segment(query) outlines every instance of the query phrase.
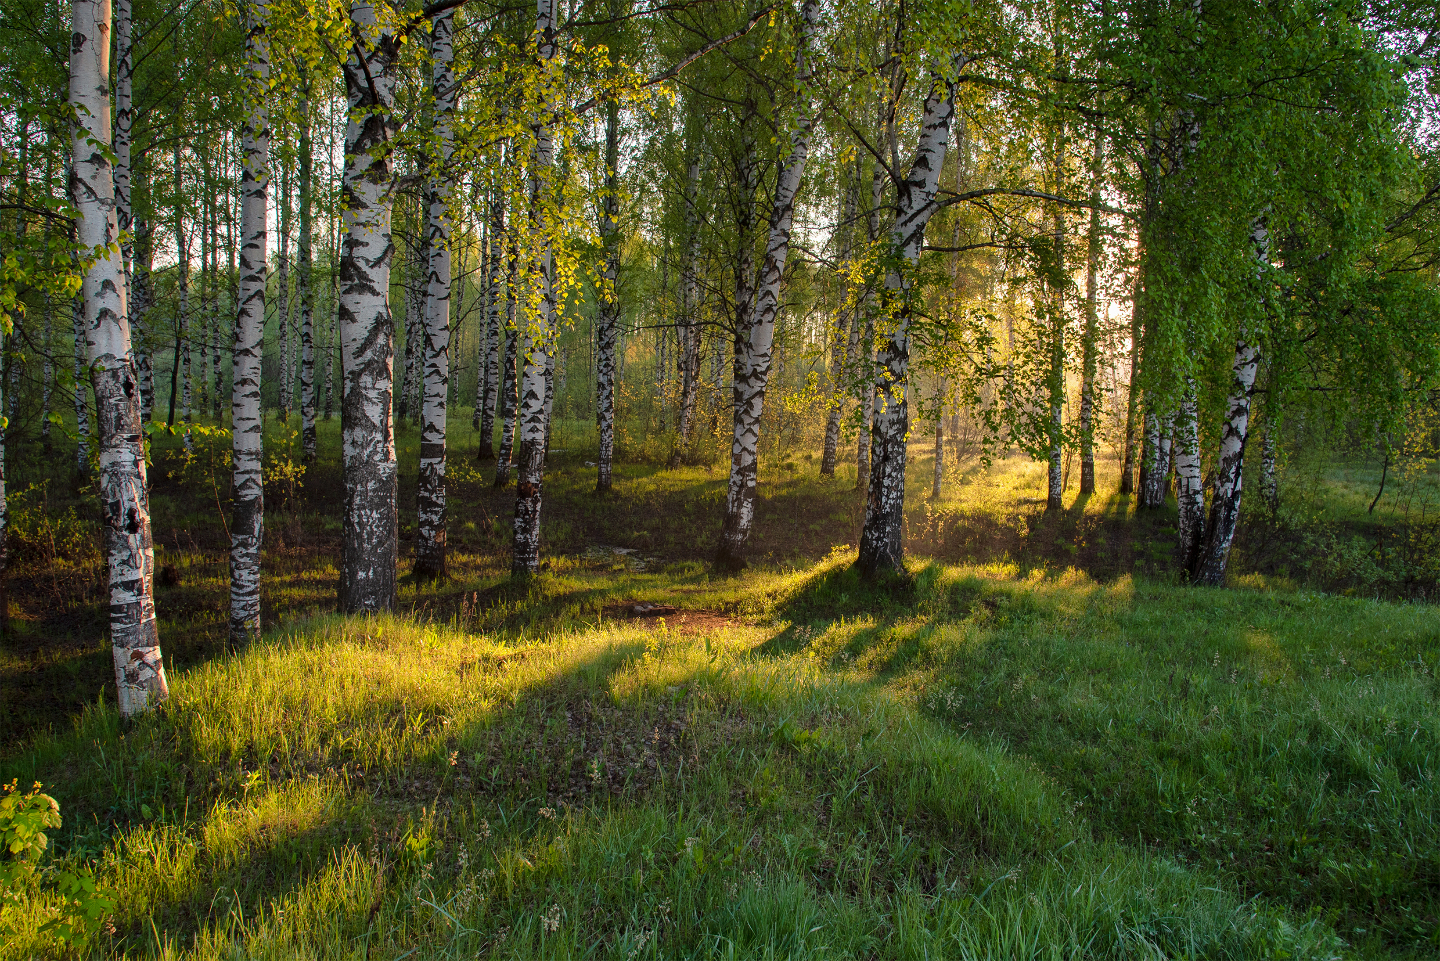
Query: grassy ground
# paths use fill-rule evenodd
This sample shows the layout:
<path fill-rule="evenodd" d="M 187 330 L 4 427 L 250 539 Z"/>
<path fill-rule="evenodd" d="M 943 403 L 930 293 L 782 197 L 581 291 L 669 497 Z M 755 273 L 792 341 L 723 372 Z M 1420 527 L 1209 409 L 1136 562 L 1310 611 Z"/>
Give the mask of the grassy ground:
<path fill-rule="evenodd" d="M 43 781 L 66 817 L 55 841 L 63 863 L 90 863 L 120 897 L 110 927 L 74 953 L 134 957 L 1061 958 L 1431 956 L 1440 937 L 1437 681 L 1440 622 L 1431 606 L 1318 595 L 1254 574 L 1229 591 L 1171 584 L 1166 519 L 1128 516 L 1122 500 L 1098 495 L 1047 518 L 1035 503 L 1044 475 L 1021 461 L 957 472 L 941 503 L 925 498 L 928 461 L 918 455 L 909 515 L 912 579 L 868 585 L 847 570 L 860 519 L 852 482 L 770 464 L 756 530 L 759 567 L 733 579 L 708 572 L 723 476 L 626 465 L 621 496 L 597 502 L 581 449 L 558 456 L 547 481 L 549 567 L 538 583 L 521 588 L 504 581 L 505 494 L 456 465 L 455 578 L 439 586 L 404 585 L 401 617 L 346 621 L 330 615 L 335 537 L 324 463 L 268 528 L 266 617 L 279 624 L 263 642 L 232 656 L 218 649 L 225 588 L 216 514 L 161 450 L 154 505 L 174 531 L 158 538 L 181 583 L 159 591 L 174 697 L 160 713 L 123 728 L 100 691 L 109 656 L 94 645 L 99 616 L 77 597 L 65 619 L 17 597 L 30 646 L 5 649 L 8 711 L 40 711 L 27 738 L 0 749 L 0 780 Z M 0 947 L 0 960 L 52 953 L 34 931 L 49 902 L 30 888 L 0 918 L 19 931 Z M 658 561 L 638 572 L 593 545 L 629 546 Z M 63 628 L 76 636 L 74 655 L 38 639 Z M 670 606 L 661 617 L 631 615 L 639 601 Z M 62 709 L 37 703 L 64 689 Z"/>

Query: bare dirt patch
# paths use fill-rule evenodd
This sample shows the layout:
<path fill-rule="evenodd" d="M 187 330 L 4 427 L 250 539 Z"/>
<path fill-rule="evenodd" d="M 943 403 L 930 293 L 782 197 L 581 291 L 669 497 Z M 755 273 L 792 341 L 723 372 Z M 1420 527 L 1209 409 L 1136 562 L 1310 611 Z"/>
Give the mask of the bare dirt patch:
<path fill-rule="evenodd" d="M 721 614 L 709 611 L 684 609 L 669 605 L 636 600 L 621 603 L 609 605 L 603 609 L 604 617 L 614 620 L 634 620 L 658 623 L 662 618 L 667 629 L 689 634 L 699 634 L 727 628 L 736 622 Z"/>

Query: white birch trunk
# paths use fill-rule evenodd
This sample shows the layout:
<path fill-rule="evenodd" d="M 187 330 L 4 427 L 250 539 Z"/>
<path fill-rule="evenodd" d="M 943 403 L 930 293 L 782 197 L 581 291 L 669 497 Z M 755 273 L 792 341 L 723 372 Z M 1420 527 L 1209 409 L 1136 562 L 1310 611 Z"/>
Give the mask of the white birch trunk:
<path fill-rule="evenodd" d="M 480 415 L 481 444 L 479 453 L 484 460 L 493 456 L 493 440 L 495 420 L 498 412 L 503 416 L 501 360 L 501 340 L 503 328 L 502 280 L 503 240 L 505 227 L 503 194 L 497 187 L 490 201 L 490 223 L 486 272 L 486 337 L 483 356 L 484 372 L 487 388 L 484 398 L 484 409 Z"/>
<path fill-rule="evenodd" d="M 344 70 L 349 105 L 342 184 L 344 242 L 341 265 L 340 312 L 343 387 L 342 402 L 342 448 L 345 501 L 339 607 L 345 614 L 391 610 L 396 600 L 398 548 L 397 469 L 393 419 L 393 387 L 394 331 L 388 296 L 392 249 L 394 69 L 399 48 L 388 17 L 382 24 L 379 12 L 369 0 L 352 0 L 348 11 L 355 36 Z"/>
<path fill-rule="evenodd" d="M 945 442 L 944 443 L 945 425 L 944 405 L 946 390 L 945 377 L 940 377 L 937 384 L 936 400 L 937 412 L 934 439 L 933 473 L 931 497 L 938 500 L 941 496 L 943 479 Z"/>
<path fill-rule="evenodd" d="M 517 291 L 516 284 L 518 255 L 516 242 L 512 239 L 507 257 L 504 354 L 502 360 L 502 381 L 500 402 L 502 423 L 494 486 L 497 489 L 507 486 L 511 478 L 518 400 L 517 350 L 520 339 L 517 321 Z"/>
<path fill-rule="evenodd" d="M 154 301 L 151 283 L 151 263 L 153 246 L 150 223 L 144 218 L 136 218 L 131 290 L 133 297 L 129 305 L 131 316 L 132 348 L 136 357 L 141 395 L 141 424 L 151 421 L 154 403 L 153 345 L 147 343 L 147 317 Z"/>
<path fill-rule="evenodd" d="M 1248 438 L 1250 410 L 1260 357 L 1258 348 L 1243 326 L 1237 339 L 1232 369 L 1232 383 L 1216 464 L 1214 494 L 1205 533 L 1192 575 L 1193 583 L 1215 586 L 1223 585 L 1230 550 L 1237 524 L 1241 503 L 1244 452 Z M 1252 228 L 1251 240 L 1257 262 L 1262 265 L 1257 272 L 1257 283 L 1263 282 L 1263 267 L 1269 257 L 1269 234 L 1265 218 L 1258 218 Z"/>
<path fill-rule="evenodd" d="M 280 198 L 277 218 L 279 230 L 276 279 L 277 285 L 277 335 L 279 352 L 278 361 L 277 405 L 282 422 L 288 423 L 290 404 L 288 368 L 290 330 L 288 321 L 290 300 L 289 295 L 290 278 L 289 261 L 290 181 L 289 169 L 282 170 Z"/>
<path fill-rule="evenodd" d="M 833 476 L 836 469 L 844 400 L 844 378 L 852 363 L 858 333 L 843 307 L 836 314 L 830 351 L 830 392 L 820 471 L 821 476 Z M 842 264 L 848 265 L 853 253 L 854 220 L 858 206 L 858 182 L 846 188 L 841 215 L 841 229 L 845 234 L 840 256 Z"/>
<path fill-rule="evenodd" d="M 417 530 L 414 574 L 423 577 L 439 577 L 446 571 L 446 490 L 447 398 L 449 382 L 450 305 L 452 280 L 451 228 L 452 222 L 451 204 L 454 191 L 452 118 L 458 91 L 452 71 L 453 49 L 452 44 L 453 12 L 447 11 L 433 19 L 431 35 L 432 85 L 435 156 L 431 157 L 426 184 L 428 269 L 421 356 L 424 383 L 417 504 Z"/>
<path fill-rule="evenodd" d="M 76 118 L 73 134 L 72 200 L 77 208 L 77 238 L 81 250 L 95 254 L 85 268 L 82 288 L 84 329 L 97 408 L 101 500 L 110 595 L 110 626 L 120 714 L 127 717 L 142 713 L 168 695 L 153 605 L 153 552 L 137 382 L 130 342 L 123 261 L 116 246 L 119 236 L 110 159 L 109 41 L 110 11 L 109 0 L 74 0 L 70 61 L 69 94 Z"/>
<path fill-rule="evenodd" d="M 874 420 L 871 436 L 871 474 L 866 499 L 866 514 L 856 566 L 867 576 L 903 572 L 903 554 L 906 441 L 909 426 L 906 394 L 910 348 L 910 284 L 900 270 L 890 270 L 885 280 L 887 306 L 893 313 L 893 328 L 884 341 L 878 366 L 880 375 L 873 404 Z M 923 245 L 925 228 L 933 210 L 954 111 L 954 77 L 935 77 L 925 103 L 919 143 L 907 177 L 897 184 L 897 216 L 890 237 L 894 255 L 906 269 L 917 265 Z M 958 74 L 966 59 L 956 54 L 952 69 Z"/>
<path fill-rule="evenodd" d="M 86 347 L 85 318 L 83 297 L 77 296 L 72 303 L 72 312 L 74 343 L 73 355 L 74 409 L 77 426 L 76 469 L 81 476 L 88 475 L 90 468 L 90 440 L 89 407 L 86 396 Z"/>
<path fill-rule="evenodd" d="M 1193 567 L 1200 544 L 1204 536 L 1204 495 L 1198 429 L 1198 404 L 1194 379 L 1187 378 L 1186 386 L 1175 421 L 1175 456 L 1177 483 L 1178 525 L 1181 559 L 1187 571 Z"/>
<path fill-rule="evenodd" d="M 174 232 L 177 251 L 177 297 L 176 318 L 177 340 L 180 352 L 177 358 L 181 373 L 182 418 L 185 423 L 184 446 L 187 453 L 193 449 L 193 439 L 189 426 L 193 419 L 192 400 L 192 346 L 190 332 L 189 282 L 190 278 L 189 240 L 184 232 L 182 155 L 178 138 L 174 151 L 174 163 L 177 191 Z"/>
<path fill-rule="evenodd" d="M 543 474 L 548 425 L 546 397 L 550 386 L 552 337 L 555 313 L 553 252 L 547 235 L 552 198 L 553 130 L 553 107 L 547 107 L 538 124 L 531 182 L 531 210 L 535 257 L 533 272 L 539 288 L 539 316 L 527 319 L 520 338 L 519 429 L 518 483 L 514 525 L 512 576 L 525 577 L 538 573 Z M 555 0 L 537 0 L 536 40 L 542 73 L 551 75 L 557 50 L 555 31 Z"/>
<path fill-rule="evenodd" d="M 717 563 L 723 568 L 736 569 L 745 566 L 745 550 L 753 524 L 758 472 L 758 445 L 765 395 L 771 370 L 774 333 L 780 303 L 781 285 L 791 237 L 795 199 L 802 180 L 808 153 L 813 120 L 809 100 L 810 48 L 819 14 L 818 0 L 805 0 L 801 12 L 801 32 L 797 44 L 795 74 L 799 97 L 797 124 L 791 134 L 791 152 L 778 174 L 764 258 L 746 329 L 737 327 L 731 467 L 725 517 Z"/>
<path fill-rule="evenodd" d="M 620 257 L 618 228 L 619 102 L 612 98 L 607 103 L 605 158 L 605 194 L 601 204 L 601 233 L 604 261 L 596 328 L 597 354 L 596 366 L 597 420 L 599 438 L 596 491 L 604 493 L 612 489 L 616 379 L 616 348 L 620 312 L 617 287 Z"/>
<path fill-rule="evenodd" d="M 230 644 L 238 648 L 259 637 L 261 628 L 260 587 L 263 532 L 263 415 L 261 403 L 262 358 L 267 288 L 267 213 L 270 179 L 270 128 L 267 104 L 270 69 L 268 28 L 269 0 L 251 0 L 247 5 L 247 70 L 242 138 L 241 235 L 232 372 L 232 459 L 233 465 L 230 576 Z"/>
<path fill-rule="evenodd" d="M 698 314 L 700 307 L 698 270 L 699 250 L 698 210 L 701 167 L 698 154 L 690 160 L 687 171 L 684 262 L 681 279 L 681 315 L 678 329 L 681 388 L 677 446 L 671 457 L 671 469 L 678 466 L 682 452 L 690 443 L 695 411 L 699 369 L 700 328 Z"/>
<path fill-rule="evenodd" d="M 1097 367 L 1097 347 L 1099 336 L 1099 294 L 1098 275 L 1102 243 L 1099 204 L 1101 200 L 1101 178 L 1103 167 L 1103 133 L 1098 123 L 1095 128 L 1091 166 L 1091 203 L 1087 255 L 1084 327 L 1082 338 L 1082 364 L 1079 420 L 1081 472 L 1079 493 L 1083 497 L 1095 493 L 1094 436 L 1095 402 L 1095 386 Z"/>
<path fill-rule="evenodd" d="M 307 93 L 300 103 L 299 158 L 299 220 L 297 296 L 300 313 L 299 338 L 299 375 L 302 451 L 305 462 L 313 462 L 317 455 L 314 353 L 313 213 L 313 167 L 310 107 Z"/>

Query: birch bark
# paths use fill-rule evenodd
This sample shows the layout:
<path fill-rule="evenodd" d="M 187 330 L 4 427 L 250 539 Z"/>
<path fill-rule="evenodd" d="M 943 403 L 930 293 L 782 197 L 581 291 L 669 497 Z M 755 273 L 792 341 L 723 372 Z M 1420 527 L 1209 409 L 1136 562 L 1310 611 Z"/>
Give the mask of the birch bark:
<path fill-rule="evenodd" d="M 745 550 L 753 523 L 758 471 L 758 444 L 764 401 L 771 369 L 775 324 L 779 311 L 782 281 L 792 233 L 795 199 L 802 180 L 809 149 L 813 121 L 809 89 L 812 65 L 810 50 L 819 17 L 819 0 L 805 0 L 801 9 L 801 20 L 794 67 L 798 97 L 796 124 L 791 133 L 791 152 L 778 174 L 765 252 L 747 329 L 737 328 L 737 351 L 733 392 L 734 400 L 732 455 L 726 514 L 718 560 L 720 567 L 735 569 L 745 566 Z"/>
<path fill-rule="evenodd" d="M 397 469 L 392 409 L 393 395 L 394 326 L 388 298 L 392 254 L 394 70 L 399 48 L 390 23 L 370 0 L 352 0 L 349 12 L 355 39 L 344 67 L 348 104 L 342 195 L 344 235 L 339 303 L 342 359 L 342 448 L 345 500 L 340 588 L 340 607 L 345 614 L 390 610 L 396 601 L 398 548 Z"/>
<path fill-rule="evenodd" d="M 857 339 L 846 311 L 842 308 L 837 311 L 830 350 L 830 390 L 820 472 L 821 476 L 831 476 L 835 473 L 845 392 L 844 378 L 853 360 L 854 346 Z M 848 265 L 853 253 L 854 221 L 858 204 L 858 184 L 852 183 L 845 192 L 841 215 L 841 228 L 844 232 L 841 253 L 842 264 Z"/>
<path fill-rule="evenodd" d="M 537 317 L 528 318 L 521 333 L 519 362 L 523 372 L 520 377 L 518 482 L 514 525 L 512 577 L 528 577 L 538 572 L 543 475 L 548 425 L 547 395 L 551 388 L 551 355 L 555 313 L 553 252 L 548 236 L 552 192 L 553 138 L 552 118 L 555 107 L 547 106 L 537 126 L 531 183 L 531 226 L 535 238 L 533 272 L 539 291 L 539 309 Z M 555 18 L 556 0 L 537 0 L 536 45 L 542 73 L 548 76 L 556 70 L 555 57 L 558 51 Z"/>
<path fill-rule="evenodd" d="M 1099 331 L 1099 299 L 1098 276 L 1102 241 L 1099 209 L 1104 148 L 1101 127 L 1096 123 L 1091 164 L 1091 206 L 1087 249 L 1084 329 L 1082 335 L 1082 365 L 1079 422 L 1081 465 L 1079 494 L 1083 497 L 1095 493 L 1094 434 L 1095 388 Z"/>
<path fill-rule="evenodd" d="M 120 714 L 127 717 L 142 713 L 168 695 L 153 605 L 153 552 L 137 382 L 130 340 L 124 266 L 117 245 L 119 237 L 110 154 L 109 42 L 110 10 L 109 0 L 74 0 L 69 71 L 69 99 L 74 112 L 71 195 L 77 210 L 77 238 L 81 250 L 94 254 L 85 267 L 82 286 L 83 324 L 97 409 L 101 501 L 110 594 L 110 628 Z"/>
<path fill-rule="evenodd" d="M 433 149 L 437 150 L 427 176 L 427 246 L 429 254 L 422 346 L 423 380 L 422 428 L 417 501 L 417 534 L 414 573 L 420 577 L 441 577 L 446 571 L 446 489 L 447 399 L 449 383 L 450 304 L 452 279 L 451 228 L 451 203 L 454 192 L 452 119 L 457 90 L 452 70 L 453 12 L 447 11 L 432 19 L 431 39 L 433 118 Z"/>
<path fill-rule="evenodd" d="M 671 457 L 670 468 L 678 467 L 684 450 L 691 442 L 698 386 L 700 333 L 698 314 L 700 306 L 698 270 L 699 250 L 698 210 L 701 167 L 697 151 L 687 166 L 684 261 L 681 279 L 681 314 L 678 328 L 681 392 L 679 402 L 678 444 Z"/>
<path fill-rule="evenodd" d="M 232 646 L 242 646 L 258 637 L 261 629 L 259 592 L 263 535 L 263 515 L 261 371 L 267 288 L 267 213 L 270 179 L 270 129 L 267 102 L 269 93 L 270 55 L 268 32 L 269 0 L 250 0 L 246 7 L 247 51 L 246 104 L 242 129 L 241 230 L 231 402 L 233 464 L 230 575 L 231 594 L 229 640 Z"/>
<path fill-rule="evenodd" d="M 619 102 L 612 97 L 606 104 L 605 190 L 600 209 L 600 224 L 604 258 L 596 332 L 597 350 L 596 371 L 598 447 L 596 491 L 603 493 L 612 490 L 616 375 L 615 358 L 619 320 L 618 279 L 620 254 L 618 224 Z"/>
<path fill-rule="evenodd" d="M 1250 409 L 1260 358 L 1259 351 L 1249 331 L 1242 327 L 1238 337 L 1232 367 L 1232 382 L 1216 465 L 1214 494 L 1202 544 L 1192 574 L 1193 583 L 1215 586 L 1223 584 L 1241 505 L 1244 454 L 1249 432 Z M 1266 221 L 1262 216 L 1253 223 L 1250 239 L 1258 265 L 1256 285 L 1263 282 L 1263 269 L 1269 258 L 1269 233 Z"/>
<path fill-rule="evenodd" d="M 1132 299 L 1130 366 L 1127 394 L 1127 406 L 1123 445 L 1123 460 L 1119 491 L 1120 495 L 1132 495 L 1136 493 L 1135 475 L 1136 431 L 1140 393 L 1139 377 L 1142 333 L 1143 329 L 1141 311 L 1143 288 L 1144 256 L 1143 245 L 1137 252 L 1137 264 Z"/>
<path fill-rule="evenodd" d="M 278 408 L 282 422 L 288 423 L 290 404 L 288 365 L 289 361 L 289 291 L 290 281 L 289 258 L 290 192 L 291 188 L 289 168 L 282 165 L 281 187 L 278 213 L 277 217 L 279 230 L 277 261 L 277 294 L 276 307 L 279 354 L 277 393 Z"/>
<path fill-rule="evenodd" d="M 307 77 L 302 80 L 307 90 L 300 103 L 299 156 L 299 180 L 298 189 L 299 219 L 297 296 L 300 310 L 299 340 L 299 372 L 301 427 L 303 457 L 306 462 L 313 462 L 317 455 L 313 330 L 314 314 L 313 254 L 313 171 L 312 136 L 308 87 L 309 81 Z"/>
<path fill-rule="evenodd" d="M 490 222 L 486 275 L 487 297 L 486 339 L 483 357 L 487 387 L 484 399 L 484 409 L 480 414 L 481 447 L 479 452 L 482 459 L 493 457 L 493 441 L 497 412 L 503 416 L 501 350 L 504 322 L 504 307 L 501 300 L 502 287 L 503 240 L 505 228 L 505 208 L 502 191 L 497 187 L 490 200 L 489 212 Z"/>
<path fill-rule="evenodd" d="M 1175 457 L 1177 481 L 1178 527 L 1181 560 L 1186 570 L 1192 569 L 1195 563 L 1198 549 L 1204 537 L 1204 498 L 1198 430 L 1198 404 L 1195 381 L 1188 377 L 1175 421 L 1176 441 Z"/>
<path fill-rule="evenodd" d="M 866 514 L 856 567 L 866 576 L 903 572 L 904 497 L 908 411 L 906 396 L 911 338 L 909 281 L 901 272 L 918 264 L 926 225 L 932 213 L 955 109 L 954 94 L 956 80 L 954 75 L 934 78 L 924 106 L 920 138 L 907 177 L 897 183 L 896 220 L 889 237 L 894 257 L 901 266 L 887 271 L 885 286 L 886 309 L 894 312 L 893 329 L 884 341 L 878 366 L 880 376 L 873 405 L 874 421 L 871 437 L 871 476 L 866 498 Z M 953 63 L 953 75 L 962 70 L 967 58 L 957 53 Z"/>
<path fill-rule="evenodd" d="M 500 403 L 502 426 L 494 486 L 497 490 L 509 485 L 511 475 L 518 401 L 517 362 L 516 354 L 519 341 L 519 331 L 517 325 L 517 290 L 516 286 L 518 255 L 516 242 L 512 239 L 508 255 L 505 315 L 505 342 L 502 363 L 502 379 Z"/>

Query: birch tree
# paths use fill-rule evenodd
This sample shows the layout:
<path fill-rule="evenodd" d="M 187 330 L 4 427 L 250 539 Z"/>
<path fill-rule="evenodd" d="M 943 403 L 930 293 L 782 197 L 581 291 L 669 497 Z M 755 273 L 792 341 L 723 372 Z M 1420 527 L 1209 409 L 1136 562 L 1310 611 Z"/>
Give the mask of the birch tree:
<path fill-rule="evenodd" d="M 452 118 L 457 90 L 452 70 L 453 11 L 446 11 L 432 19 L 430 45 L 432 68 L 433 152 L 426 181 L 428 265 L 422 339 L 423 387 L 422 428 L 419 472 L 415 574 L 420 577 L 438 577 L 446 572 L 446 409 L 449 379 L 450 304 L 451 292 L 451 203 L 454 192 Z"/>
<path fill-rule="evenodd" d="M 737 327 L 731 467 L 724 524 L 716 563 L 722 568 L 737 569 L 746 566 L 745 548 L 753 525 L 756 492 L 759 437 L 765 394 L 771 369 L 775 324 L 780 305 L 781 285 L 790 244 L 795 202 L 808 156 L 813 121 L 808 97 L 811 68 L 810 47 L 820 14 L 817 0 L 807 0 L 802 4 L 795 59 L 796 87 L 800 92 L 795 126 L 791 133 L 791 152 L 778 174 L 765 253 L 753 302 L 744 327 Z"/>
<path fill-rule="evenodd" d="M 924 230 L 932 214 L 955 109 L 955 83 L 967 59 L 957 52 L 946 74 L 933 76 L 924 107 L 919 141 L 907 175 L 896 183 L 896 219 L 890 234 L 891 266 L 885 274 L 884 300 L 892 328 L 883 339 L 878 363 L 871 436 L 871 472 L 857 566 L 866 576 L 903 572 L 903 544 L 906 442 L 909 426 L 907 398 L 911 336 L 911 281 L 905 274 L 917 264 L 924 241 Z"/>
<path fill-rule="evenodd" d="M 267 287 L 267 214 L 270 179 L 270 129 L 267 105 L 270 75 L 269 0 L 251 0 L 246 6 L 246 51 L 248 63 L 245 92 L 246 100 L 242 130 L 241 239 L 238 280 L 236 333 L 232 361 L 232 460 L 233 464 L 230 577 L 230 644 L 239 647 L 258 637 L 261 629 L 259 596 L 263 526 L 261 368 Z"/>
<path fill-rule="evenodd" d="M 342 188 L 344 233 L 339 300 L 343 382 L 342 405 L 342 448 L 345 506 L 339 597 L 342 612 L 354 613 L 390 610 L 396 600 L 398 547 L 397 468 L 392 409 L 393 393 L 394 327 L 387 296 L 392 258 L 393 147 L 394 73 L 399 46 L 388 14 L 369 0 L 352 0 L 348 10 L 355 39 L 343 69 L 349 107 Z"/>
<path fill-rule="evenodd" d="M 600 286 L 596 326 L 596 368 L 597 422 L 599 438 L 596 491 L 603 493 L 611 490 L 615 427 L 616 353 L 620 315 L 618 288 L 620 258 L 618 220 L 620 104 L 616 98 L 607 98 L 604 166 L 605 185 L 600 207 L 600 229 L 604 261 Z"/>
<path fill-rule="evenodd" d="M 302 447 L 304 459 L 309 463 L 315 461 L 317 448 L 313 332 L 315 299 L 313 277 L 313 158 L 308 76 L 302 76 L 303 93 L 299 108 L 300 125 L 298 140 L 299 179 L 298 188 L 299 218 L 299 235 L 297 247 L 297 297 L 300 315 L 299 335 L 300 345 L 299 368 Z"/>
<path fill-rule="evenodd" d="M 153 602 L 153 550 L 138 385 L 130 340 L 124 266 L 120 252 L 111 153 L 110 100 L 110 8 L 108 0 L 74 0 L 69 72 L 69 102 L 74 115 L 71 197 L 76 209 L 76 238 L 84 255 L 82 293 L 84 330 L 92 384 L 96 396 L 102 518 L 108 567 L 110 631 L 120 714 L 127 717 L 142 713 L 169 696 Z"/>

